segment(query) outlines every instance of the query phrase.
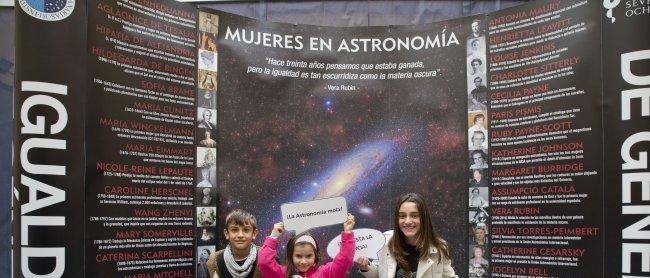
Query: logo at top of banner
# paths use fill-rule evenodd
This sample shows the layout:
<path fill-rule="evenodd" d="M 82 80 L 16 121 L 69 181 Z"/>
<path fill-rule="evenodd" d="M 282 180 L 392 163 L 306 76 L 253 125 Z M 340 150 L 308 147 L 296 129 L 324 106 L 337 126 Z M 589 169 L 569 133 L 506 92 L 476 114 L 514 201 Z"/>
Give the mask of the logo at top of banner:
<path fill-rule="evenodd" d="M 75 0 L 19 0 L 20 7 L 25 13 L 35 18 L 46 21 L 59 21 L 64 19 L 71 15 L 74 10 L 75 4 Z"/>
<path fill-rule="evenodd" d="M 603 0 L 603 7 L 607 10 L 606 15 L 607 17 L 611 19 L 611 23 L 615 22 L 615 18 L 613 15 L 613 9 L 620 4 L 620 0 Z"/>

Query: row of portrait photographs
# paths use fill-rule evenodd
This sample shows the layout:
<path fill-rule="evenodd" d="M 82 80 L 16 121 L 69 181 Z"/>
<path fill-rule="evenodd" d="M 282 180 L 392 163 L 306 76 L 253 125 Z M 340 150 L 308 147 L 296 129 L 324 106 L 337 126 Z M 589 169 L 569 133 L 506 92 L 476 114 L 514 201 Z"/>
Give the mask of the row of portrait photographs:
<path fill-rule="evenodd" d="M 196 275 L 193 277 L 202 278 L 208 278 L 210 277 L 209 273 L 209 269 L 207 265 L 208 260 L 211 254 L 215 252 L 217 246 L 211 245 L 204 246 L 197 246 Z"/>
<path fill-rule="evenodd" d="M 198 65 L 199 70 L 204 70 L 214 72 L 218 72 L 218 57 L 216 40 L 216 36 L 217 35 L 205 32 L 200 32 L 199 39 L 199 46 L 197 58 L 198 62 L 197 67 Z"/>
<path fill-rule="evenodd" d="M 197 223 L 197 227 L 215 227 L 216 225 L 216 207 L 197 207 L 196 219 Z"/>
<path fill-rule="evenodd" d="M 488 235 L 488 231 L 487 231 L 485 226 L 471 226 L 469 229 L 469 244 L 470 250 L 471 250 L 473 246 L 478 246 L 484 248 L 484 257 L 489 257 L 488 250 L 489 250 L 487 247 L 490 242 L 487 236 Z M 473 252 L 468 253 L 471 255 L 472 253 Z"/>
<path fill-rule="evenodd" d="M 489 138 L 487 110 L 488 102 L 486 40 L 483 23 L 480 19 L 474 19 L 471 25 L 471 32 L 466 41 L 467 94 L 468 112 L 468 129 L 467 133 L 469 158 L 468 163 L 470 171 L 468 194 L 468 203 L 469 213 L 468 218 L 469 226 L 469 264 L 468 273 L 471 278 L 489 277 L 489 255 L 487 255 L 489 238 L 488 226 L 489 222 L 489 165 L 488 152 Z"/>
<path fill-rule="evenodd" d="M 469 223 L 470 239 L 468 244 L 470 257 L 469 264 L 469 277 L 485 277 L 489 264 L 489 254 L 487 253 L 489 249 L 489 231 L 488 224 L 489 214 L 487 208 L 478 206 L 480 207 L 470 207 L 469 214 Z"/>
<path fill-rule="evenodd" d="M 197 182 L 196 187 L 199 188 L 208 188 L 215 187 L 217 178 L 216 171 L 216 166 L 212 166 L 208 167 L 201 167 L 197 168 L 196 179 Z"/>
<path fill-rule="evenodd" d="M 218 34 L 219 20 L 219 19 L 218 15 L 204 12 L 200 11 L 199 14 L 199 31 L 206 32 L 214 34 Z"/>
<path fill-rule="evenodd" d="M 484 259 L 489 260 L 490 256 L 489 242 L 488 233 L 485 227 L 481 226 L 475 227 L 470 227 L 469 244 L 469 252 L 470 258 L 478 258 L 477 263 L 480 263 L 480 259 Z M 476 250 L 477 247 L 482 250 Z M 470 264 L 472 263 L 470 260 Z"/>
<path fill-rule="evenodd" d="M 197 228 L 196 237 L 198 247 L 196 255 L 196 270 L 195 277 L 209 277 L 209 271 L 207 265 L 208 258 L 216 249 L 216 205 L 217 201 L 216 140 L 217 117 L 218 61 L 217 38 L 219 26 L 219 15 L 199 11 L 198 26 L 199 32 L 198 36 L 197 63 L 198 70 L 197 77 L 197 96 L 196 141 L 197 145 L 196 152 L 196 175 L 195 179 L 196 185 L 195 191 L 196 221 Z"/>
<path fill-rule="evenodd" d="M 475 112 L 468 112 L 468 138 L 469 150 L 487 150 L 488 146 L 488 133 L 487 126 L 488 126 L 486 114 L 488 114 L 484 111 L 479 111 Z"/>
<path fill-rule="evenodd" d="M 467 76 L 467 83 L 468 111 L 487 111 L 487 82 L 486 75 L 487 69 L 486 50 L 486 46 L 483 23 L 477 19 L 472 22 L 471 29 L 472 34 L 467 39 L 467 56 L 466 60 Z"/>

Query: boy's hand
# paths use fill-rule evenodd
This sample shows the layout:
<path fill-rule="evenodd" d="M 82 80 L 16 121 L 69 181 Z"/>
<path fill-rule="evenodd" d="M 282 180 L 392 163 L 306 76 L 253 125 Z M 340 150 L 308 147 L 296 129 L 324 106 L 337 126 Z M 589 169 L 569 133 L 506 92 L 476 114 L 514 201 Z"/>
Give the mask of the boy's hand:
<path fill-rule="evenodd" d="M 352 230 L 355 224 L 355 219 L 353 215 L 349 213 L 348 213 L 346 221 L 344 223 L 344 231 L 348 232 Z"/>
<path fill-rule="evenodd" d="M 274 227 L 272 231 L 270 236 L 273 238 L 277 239 L 282 233 L 284 230 L 284 224 L 281 222 L 279 222 L 274 224 Z"/>

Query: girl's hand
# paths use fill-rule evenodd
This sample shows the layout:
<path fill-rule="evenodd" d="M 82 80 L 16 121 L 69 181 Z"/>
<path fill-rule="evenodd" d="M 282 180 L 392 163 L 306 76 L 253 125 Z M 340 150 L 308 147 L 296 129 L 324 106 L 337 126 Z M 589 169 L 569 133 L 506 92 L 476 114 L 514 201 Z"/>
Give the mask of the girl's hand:
<path fill-rule="evenodd" d="M 356 266 L 362 271 L 364 272 L 369 270 L 369 265 L 370 263 L 367 257 L 363 256 L 359 256 L 355 261 Z"/>
<path fill-rule="evenodd" d="M 346 221 L 344 223 L 344 231 L 348 232 L 352 230 L 355 224 L 355 219 L 353 215 L 349 213 L 348 213 Z"/>
<path fill-rule="evenodd" d="M 274 227 L 271 233 L 270 237 L 277 239 L 280 236 L 284 230 L 284 224 L 281 222 L 279 222 L 274 224 Z"/>

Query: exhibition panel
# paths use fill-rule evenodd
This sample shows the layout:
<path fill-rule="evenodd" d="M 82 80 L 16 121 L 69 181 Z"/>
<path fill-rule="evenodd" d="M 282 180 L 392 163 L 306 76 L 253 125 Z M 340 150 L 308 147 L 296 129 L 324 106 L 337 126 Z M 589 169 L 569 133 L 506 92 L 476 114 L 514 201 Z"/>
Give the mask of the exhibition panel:
<path fill-rule="evenodd" d="M 650 69 L 650 37 L 638 28 L 650 23 L 645 4 L 613 1 L 537 1 L 504 10 L 426 24 L 365 27 L 333 27 L 268 22 L 168 0 L 64 1 L 43 6 L 24 0 L 16 7 L 17 57 L 14 104 L 13 277 L 208 277 L 219 276 L 246 277 L 287 274 L 368 277 L 583 277 L 648 276 L 649 237 L 647 230 L 648 200 L 647 157 Z M 301 243 L 309 243 L 316 258 L 311 268 L 302 269 L 292 257 Z M 286 253 L 289 258 L 276 260 L 275 255 Z M 407 256 L 416 249 L 421 256 Z"/>

